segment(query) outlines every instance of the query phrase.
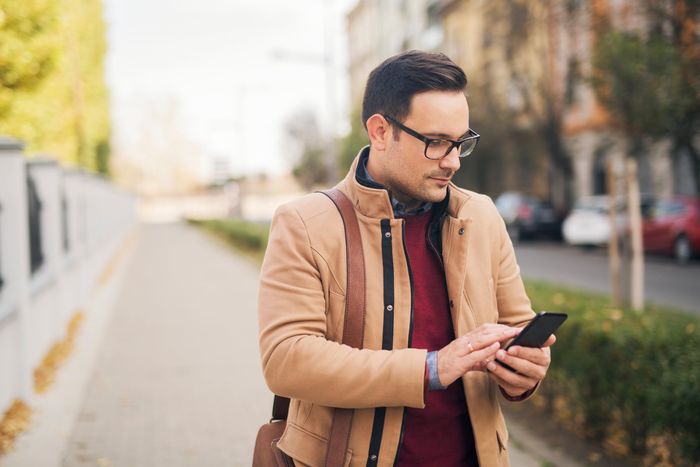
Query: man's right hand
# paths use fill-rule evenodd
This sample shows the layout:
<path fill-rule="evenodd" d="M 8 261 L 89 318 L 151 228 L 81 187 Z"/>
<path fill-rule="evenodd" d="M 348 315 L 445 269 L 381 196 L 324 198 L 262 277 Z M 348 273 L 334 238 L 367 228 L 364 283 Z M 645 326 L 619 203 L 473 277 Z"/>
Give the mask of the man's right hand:
<path fill-rule="evenodd" d="M 496 352 L 501 348 L 500 343 L 510 339 L 517 335 L 522 329 L 499 324 L 488 323 L 484 324 L 472 331 L 454 340 L 449 344 L 438 351 L 437 366 L 438 376 L 442 385 L 446 387 L 469 371 L 483 371 L 487 363 L 495 358 Z"/>

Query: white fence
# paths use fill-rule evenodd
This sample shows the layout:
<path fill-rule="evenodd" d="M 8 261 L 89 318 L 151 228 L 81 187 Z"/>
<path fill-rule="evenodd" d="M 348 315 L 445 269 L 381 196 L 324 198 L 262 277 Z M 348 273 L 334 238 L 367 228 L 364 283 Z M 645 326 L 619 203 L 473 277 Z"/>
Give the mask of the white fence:
<path fill-rule="evenodd" d="M 84 172 L 62 169 L 55 161 L 29 160 L 22 156 L 23 145 L 18 141 L 0 137 L 0 415 L 16 397 L 29 402 L 33 396 L 33 373 L 53 344 L 64 337 L 70 317 L 85 305 L 88 295 L 117 249 L 135 225 L 135 196 L 116 187 L 105 179 Z"/>

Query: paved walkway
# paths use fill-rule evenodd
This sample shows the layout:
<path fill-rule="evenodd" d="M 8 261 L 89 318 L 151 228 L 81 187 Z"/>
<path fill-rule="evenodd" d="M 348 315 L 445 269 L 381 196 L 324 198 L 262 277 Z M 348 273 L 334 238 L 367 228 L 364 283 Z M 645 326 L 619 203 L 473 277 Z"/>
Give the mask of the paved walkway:
<path fill-rule="evenodd" d="M 250 466 L 256 427 L 269 417 L 271 399 L 263 381 L 258 355 L 256 310 L 258 270 L 255 265 L 234 255 L 230 250 L 197 230 L 183 225 L 150 225 L 142 227 L 132 261 L 95 366 L 94 372 L 65 457 L 64 466 L 174 467 L 181 466 Z"/>
<path fill-rule="evenodd" d="M 30 465 L 52 467 L 107 467 L 250 466 L 256 428 L 270 417 L 271 396 L 264 383 L 259 363 L 256 310 L 258 267 L 216 240 L 189 226 L 179 224 L 143 225 L 125 269 L 119 293 L 95 359 L 94 367 L 76 414 L 65 414 L 65 420 L 75 420 L 66 438 L 59 462 L 37 461 Z M 545 444 L 529 438 L 528 428 L 511 425 L 511 465 L 518 467 L 538 467 L 542 465 L 577 466 L 568 460 L 552 456 Z M 44 447 L 29 435 L 18 445 L 18 450 L 35 451 Z M 39 427 L 46 425 L 47 410 L 35 424 Z"/>

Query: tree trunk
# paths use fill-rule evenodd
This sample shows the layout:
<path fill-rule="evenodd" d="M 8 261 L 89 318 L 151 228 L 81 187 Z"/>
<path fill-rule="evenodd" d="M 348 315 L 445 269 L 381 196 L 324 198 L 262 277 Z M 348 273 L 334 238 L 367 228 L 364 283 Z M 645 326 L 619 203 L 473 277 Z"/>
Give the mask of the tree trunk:
<path fill-rule="evenodd" d="M 621 304 L 620 283 L 620 258 L 618 246 L 617 221 L 617 214 L 616 197 L 617 199 L 616 176 L 612 160 L 608 160 L 607 169 L 608 193 L 610 200 L 610 224 L 611 228 L 608 246 L 611 292 L 611 297 L 613 306 L 617 307 Z"/>
<path fill-rule="evenodd" d="M 628 189 L 627 204 L 632 252 L 631 277 L 631 305 L 634 310 L 642 310 L 644 305 L 644 259 L 641 218 L 639 185 L 638 181 L 637 166 L 637 161 L 630 158 L 627 162 Z"/>

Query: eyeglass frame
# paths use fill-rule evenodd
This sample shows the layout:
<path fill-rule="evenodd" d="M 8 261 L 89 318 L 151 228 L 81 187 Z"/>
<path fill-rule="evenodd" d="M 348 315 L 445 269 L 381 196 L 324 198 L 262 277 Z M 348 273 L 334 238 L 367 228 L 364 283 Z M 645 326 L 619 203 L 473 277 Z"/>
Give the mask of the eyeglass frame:
<path fill-rule="evenodd" d="M 468 127 L 469 136 L 459 140 L 454 140 L 446 138 L 430 138 L 406 126 L 393 117 L 385 114 L 381 114 L 384 118 L 408 134 L 425 143 L 424 156 L 430 160 L 440 160 L 448 156 L 453 149 L 470 140 L 475 139 L 476 143 L 470 152 L 464 155 L 459 154 L 459 158 L 464 158 L 470 155 L 477 146 L 480 139 L 480 134 Z M 451 143 L 451 145 L 444 155 L 436 159 L 431 158 L 427 156 L 427 150 L 432 141 L 447 141 Z"/>

